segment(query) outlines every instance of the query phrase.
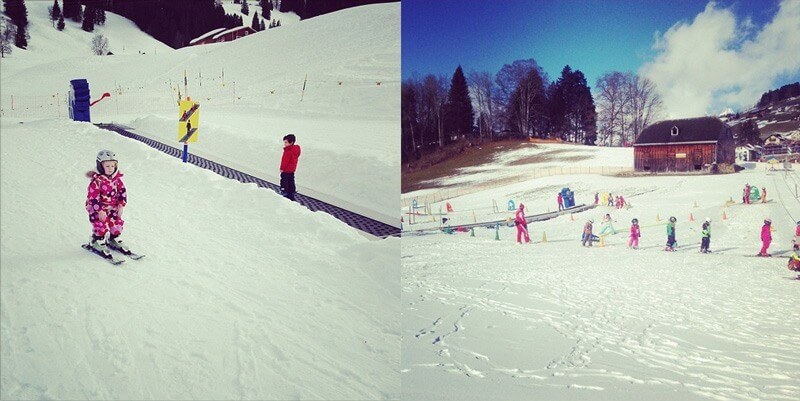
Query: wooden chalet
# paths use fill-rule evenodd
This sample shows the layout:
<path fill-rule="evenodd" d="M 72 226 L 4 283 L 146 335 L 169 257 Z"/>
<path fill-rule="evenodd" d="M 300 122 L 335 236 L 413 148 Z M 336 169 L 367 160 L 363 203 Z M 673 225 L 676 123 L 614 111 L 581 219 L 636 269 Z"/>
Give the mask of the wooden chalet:
<path fill-rule="evenodd" d="M 663 172 L 683 172 L 698 171 L 709 165 L 716 164 L 725 164 L 732 165 L 735 160 L 735 142 L 730 128 L 717 117 L 701 117 L 686 119 L 660 121 L 645 128 L 634 143 L 634 167 L 636 171 Z"/>

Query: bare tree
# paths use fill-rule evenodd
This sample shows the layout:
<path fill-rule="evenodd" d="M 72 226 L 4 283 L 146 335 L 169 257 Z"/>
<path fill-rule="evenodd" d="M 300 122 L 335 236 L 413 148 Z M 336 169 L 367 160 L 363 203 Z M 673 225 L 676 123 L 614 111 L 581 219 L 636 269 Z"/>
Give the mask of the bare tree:
<path fill-rule="evenodd" d="M 549 79 L 540 66 L 532 59 L 526 60 L 517 60 L 510 64 L 505 64 L 497 74 L 495 80 L 498 87 L 497 98 L 504 107 L 499 110 L 509 125 L 520 132 L 530 136 L 534 133 L 535 121 L 548 114 L 545 108 L 546 96 L 546 86 Z"/>
<path fill-rule="evenodd" d="M 443 120 L 444 107 L 447 99 L 448 89 L 448 82 L 447 78 L 443 76 L 427 75 L 422 82 L 422 100 L 425 111 L 425 116 L 424 120 L 427 127 L 434 127 L 438 140 L 438 146 L 442 147 L 449 142 L 445 136 L 444 124 Z"/>
<path fill-rule="evenodd" d="M 597 82 L 598 121 L 600 126 L 601 142 L 609 146 L 616 146 L 634 143 L 644 128 L 653 122 L 660 116 L 663 104 L 654 84 L 648 79 L 629 72 L 625 73 L 615 71 L 602 75 Z"/>
<path fill-rule="evenodd" d="M 600 142 L 606 145 L 611 146 L 615 145 L 615 135 L 619 134 L 621 137 L 624 115 L 624 109 L 628 101 L 626 79 L 625 73 L 616 72 L 606 73 L 598 79 L 596 84 L 597 92 L 598 120 L 600 138 Z"/>
<path fill-rule="evenodd" d="M 109 50 L 109 44 L 108 39 L 103 36 L 98 34 L 99 35 L 95 35 L 92 41 L 92 51 L 97 55 L 104 55 L 108 54 Z"/>
<path fill-rule="evenodd" d="M 628 81 L 628 95 L 629 101 L 627 105 L 627 114 L 630 122 L 629 127 L 629 143 L 633 143 L 645 127 L 649 125 L 653 122 L 660 116 L 663 106 L 663 101 L 656 91 L 655 84 L 647 78 L 630 73 Z"/>
<path fill-rule="evenodd" d="M 470 88 L 470 92 L 473 96 L 478 112 L 478 123 L 479 133 L 481 137 L 487 136 L 491 141 L 494 137 L 496 92 L 497 90 L 490 73 L 485 71 L 478 72 L 474 71 L 469 74 Z"/>

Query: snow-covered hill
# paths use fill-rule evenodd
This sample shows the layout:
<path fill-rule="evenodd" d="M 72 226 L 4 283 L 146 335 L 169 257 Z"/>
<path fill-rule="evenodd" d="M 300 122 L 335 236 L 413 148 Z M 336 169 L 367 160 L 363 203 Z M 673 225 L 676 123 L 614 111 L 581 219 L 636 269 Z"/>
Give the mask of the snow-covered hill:
<path fill-rule="evenodd" d="M 394 222 L 399 181 L 400 47 L 400 5 L 393 3 L 352 8 L 261 32 L 232 42 L 139 54 L 132 45 L 126 45 L 126 54 L 116 54 L 117 34 L 107 31 L 115 56 L 93 56 L 31 51 L 36 57 L 18 57 L 17 53 L 2 61 L 2 116 L 20 119 L 63 118 L 67 110 L 63 102 L 70 79 L 88 78 L 94 98 L 107 91 L 113 96 L 97 104 L 92 110 L 94 122 L 113 121 L 133 126 L 140 133 L 177 145 L 176 118 L 178 93 L 185 96 L 184 73 L 188 76 L 188 94 L 201 103 L 199 141 L 192 148 L 219 161 L 239 164 L 267 179 L 277 179 L 283 135 L 294 132 L 303 151 L 297 174 L 298 185 L 325 194 L 332 200 L 354 205 L 365 213 L 388 222 Z M 51 29 L 45 15 L 30 13 L 31 23 Z M 39 46 L 32 38 L 32 48 Z M 53 29 L 51 35 L 62 35 Z"/>
<path fill-rule="evenodd" d="M 513 215 L 503 210 L 509 198 L 525 205 L 528 215 L 557 210 L 556 193 L 566 186 L 574 190 L 577 203 L 593 203 L 595 193 L 606 192 L 624 196 L 633 207 L 622 210 L 607 206 L 528 225 L 534 244 L 517 245 L 515 228 L 475 229 L 473 233 L 404 235 L 402 244 L 403 368 L 403 398 L 421 400 L 489 399 L 501 393 L 506 400 L 553 399 L 632 400 L 779 400 L 800 398 L 800 347 L 795 340 L 800 336 L 799 283 L 786 266 L 796 221 L 800 220 L 800 203 L 795 193 L 800 177 L 796 171 L 768 171 L 765 165 L 750 164 L 744 172 L 729 175 L 657 176 L 623 178 L 584 174 L 555 175 L 487 189 L 447 200 L 455 211 L 441 216 L 435 212 L 445 209 L 445 201 L 429 205 L 435 216 L 417 216 L 417 223 L 404 229 L 433 226 L 444 216 L 453 224 L 505 219 Z M 583 248 L 579 241 L 585 221 L 593 218 L 597 234 L 604 214 L 610 213 L 617 234 L 604 237 L 604 247 Z M 773 258 L 750 257 L 760 251 L 760 228 L 765 217 L 773 219 Z M 740 204 L 744 184 L 766 187 L 768 203 Z M 671 216 L 677 217 L 678 251 L 663 252 L 666 239 L 665 221 Z M 698 253 L 702 220 L 711 217 L 711 255 Z M 631 219 L 638 218 L 643 233 L 638 251 L 626 247 Z M 616 160 L 615 149 L 595 148 L 597 165 Z M 493 201 L 499 204 L 500 212 L 493 211 Z"/>
<path fill-rule="evenodd" d="M 94 32 L 86 32 L 81 29 L 81 24 L 65 18 L 65 28 L 62 32 L 55 29 L 49 19 L 48 8 L 52 6 L 53 1 L 26 1 L 29 23 L 28 32 L 30 36 L 28 48 L 24 50 L 14 47 L 12 54 L 3 60 L 2 76 L 5 81 L 6 74 L 12 74 L 21 69 L 39 64 L 53 65 L 52 61 L 74 58 L 86 59 L 93 55 L 91 44 L 92 38 L 98 34 L 105 36 L 109 41 L 110 51 L 116 55 L 137 55 L 141 52 L 150 53 L 164 53 L 172 50 L 170 47 L 156 40 L 139 29 L 134 22 L 113 13 L 106 12 L 106 24 L 96 26 Z M 29 92 L 38 92 L 39 88 L 31 87 Z"/>

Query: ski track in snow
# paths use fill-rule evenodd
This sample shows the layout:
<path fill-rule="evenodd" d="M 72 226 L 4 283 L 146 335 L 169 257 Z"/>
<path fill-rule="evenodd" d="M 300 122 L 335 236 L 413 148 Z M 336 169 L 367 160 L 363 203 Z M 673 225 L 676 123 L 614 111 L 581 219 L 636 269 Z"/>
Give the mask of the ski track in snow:
<path fill-rule="evenodd" d="M 505 399 L 530 399 L 531 393 L 550 398 L 726 400 L 791 400 L 800 398 L 800 313 L 796 310 L 799 283 L 781 278 L 794 275 L 786 269 L 786 255 L 766 259 L 741 257 L 757 253 L 761 218 L 771 216 L 777 229 L 773 234 L 772 252 L 786 249 L 794 230 L 794 217 L 800 216 L 800 203 L 794 196 L 795 173 L 764 173 L 763 169 L 731 176 L 610 179 L 577 178 L 569 186 L 586 199 L 603 188 L 616 194 L 645 193 L 631 200 L 635 206 L 628 210 L 604 208 L 578 214 L 574 223 L 568 216 L 530 225 L 533 240 L 545 230 L 551 241 L 524 246 L 516 245 L 514 228 L 500 228 L 501 241 L 494 241 L 494 230 L 475 229 L 475 239 L 468 234 L 413 236 L 403 238 L 403 386 L 405 395 L 418 399 L 478 399 L 502 392 Z M 597 221 L 606 212 L 612 213 L 622 234 L 609 236 L 606 248 L 581 248 L 578 239 L 584 220 L 591 217 Z M 784 200 L 747 206 L 736 204 L 726 209 L 729 220 L 721 220 L 723 202 L 736 195 L 746 181 L 767 187 L 770 199 Z M 553 201 L 554 193 L 534 194 L 537 187 L 549 187 L 552 177 L 498 190 L 509 194 L 524 185 L 531 193 L 523 202 L 536 211 Z M 674 212 L 678 217 L 678 252 L 663 253 L 663 220 Z M 712 248 L 723 253 L 707 255 L 697 253 L 700 223 L 705 214 L 712 215 Z M 498 195 L 490 191 L 449 200 L 459 211 L 482 206 Z M 631 216 L 642 220 L 643 234 L 639 251 L 626 249 L 627 229 Z M 686 221 L 690 210 L 698 222 Z M 694 199 L 700 199 L 699 208 L 691 207 Z M 662 223 L 653 221 L 660 211 Z M 655 190 L 640 191 L 655 184 Z"/>

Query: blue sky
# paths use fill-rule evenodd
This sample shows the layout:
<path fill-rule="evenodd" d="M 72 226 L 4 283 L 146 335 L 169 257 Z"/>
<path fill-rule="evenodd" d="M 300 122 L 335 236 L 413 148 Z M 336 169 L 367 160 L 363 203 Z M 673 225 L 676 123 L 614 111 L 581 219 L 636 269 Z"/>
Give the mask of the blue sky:
<path fill-rule="evenodd" d="M 434 0 L 402 0 L 402 73 L 404 80 L 416 73 L 423 75 L 430 73 L 450 76 L 460 63 L 466 72 L 483 69 L 494 74 L 504 65 L 518 59 L 534 58 L 553 81 L 565 65 L 583 71 L 591 88 L 599 76 L 608 71 L 638 71 L 648 63 L 679 63 L 682 35 L 664 35 L 677 24 L 701 39 L 708 30 L 708 37 L 724 42 L 711 45 L 710 52 L 717 53 L 727 49 L 737 49 L 743 40 L 755 38 L 761 29 L 775 19 L 781 5 L 780 0 L 718 1 L 709 7 L 709 1 L 588 1 L 566 0 L 539 1 L 499 0 Z M 745 90 L 742 96 L 750 96 L 764 86 L 793 82 L 799 75 L 793 65 L 788 72 L 773 71 L 768 83 L 760 83 L 757 89 Z M 712 33 L 735 27 L 737 39 L 720 38 Z M 658 78 L 657 72 L 670 69 L 659 65 L 647 68 Z M 674 81 L 677 72 L 663 73 L 665 82 Z M 668 46 L 654 49 L 657 37 Z M 723 103 L 743 102 L 727 96 Z M 742 54 L 743 59 L 752 59 L 749 54 Z M 794 42 L 781 48 L 794 48 Z M 738 71 L 731 75 L 742 76 Z M 720 107 L 716 104 L 705 107 Z M 784 0 L 788 4 L 794 0 Z"/>

